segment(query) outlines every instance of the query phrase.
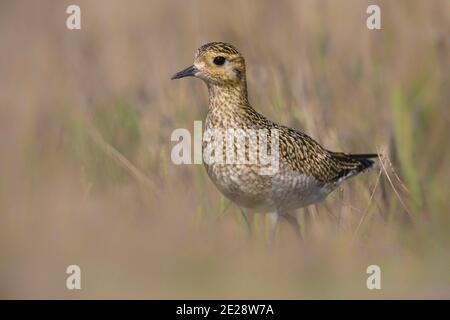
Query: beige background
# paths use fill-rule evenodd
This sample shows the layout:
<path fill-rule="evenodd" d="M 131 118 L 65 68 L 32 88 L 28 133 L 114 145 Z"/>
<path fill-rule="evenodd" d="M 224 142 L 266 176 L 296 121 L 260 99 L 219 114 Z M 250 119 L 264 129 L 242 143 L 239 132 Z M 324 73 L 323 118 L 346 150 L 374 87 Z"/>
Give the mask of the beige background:
<path fill-rule="evenodd" d="M 382 7 L 382 31 L 370 31 L 365 27 L 367 1 L 76 1 L 82 8 L 82 31 L 66 30 L 66 7 L 75 1 L 1 1 L 0 11 L 0 298 L 450 298 L 449 210 L 448 183 L 450 176 L 448 141 L 450 113 L 449 66 L 450 1 L 443 0 L 421 1 L 369 1 Z M 281 225 L 275 247 L 269 252 L 264 246 L 265 218 L 261 215 L 250 216 L 255 226 L 251 238 L 239 210 L 233 205 L 221 215 L 227 203 L 208 179 L 202 165 L 176 166 L 170 162 L 170 133 L 177 128 L 193 129 L 193 120 L 203 120 L 207 111 L 207 92 L 200 80 L 169 81 L 171 74 L 191 64 L 197 47 L 209 41 L 226 41 L 235 44 L 246 57 L 250 99 L 256 109 L 276 121 L 305 131 L 330 149 L 351 152 L 372 152 L 383 149 L 409 192 L 405 191 L 388 167 L 398 197 L 384 173 L 376 184 L 380 166 L 350 181 L 327 199 L 328 210 L 322 204 L 306 218 L 298 211 L 307 235 L 304 246 L 300 246 L 288 226 Z M 78 264 L 82 270 L 82 291 L 69 291 L 65 287 L 67 265 Z M 382 291 L 369 291 L 366 287 L 366 267 L 377 263 L 382 269 Z"/>

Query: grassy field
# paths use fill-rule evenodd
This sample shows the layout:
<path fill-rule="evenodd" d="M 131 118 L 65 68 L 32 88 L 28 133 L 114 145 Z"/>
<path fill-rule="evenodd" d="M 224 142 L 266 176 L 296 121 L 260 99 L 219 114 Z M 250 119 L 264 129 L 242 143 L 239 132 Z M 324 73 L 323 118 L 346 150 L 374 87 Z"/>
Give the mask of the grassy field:
<path fill-rule="evenodd" d="M 82 11 L 82 30 L 66 30 L 66 8 L 72 1 L 1 1 L 0 11 L 0 298 L 374 298 L 450 298 L 450 158 L 448 141 L 450 133 L 450 2 L 446 0 L 414 1 L 369 1 L 380 5 L 382 12 L 382 30 L 371 31 L 366 28 L 366 1 L 118 1 L 77 1 Z M 191 64 L 197 47 L 212 40 L 234 43 L 246 57 L 250 100 L 256 109 L 277 122 L 303 130 L 329 149 L 350 152 L 383 152 L 384 158 L 374 169 L 347 182 L 307 215 L 298 210 L 306 241 L 300 245 L 288 225 L 280 225 L 273 250 L 265 248 L 266 216 L 251 215 L 251 234 L 238 208 L 224 199 L 209 180 L 202 165 L 173 165 L 170 159 L 172 131 L 180 127 L 193 131 L 193 121 L 205 119 L 207 111 L 207 90 L 200 80 L 170 81 L 171 74 Z M 82 291 L 66 290 L 66 268 L 75 263 L 82 269 Z M 382 290 L 366 289 L 366 267 L 372 264 L 381 266 Z"/>

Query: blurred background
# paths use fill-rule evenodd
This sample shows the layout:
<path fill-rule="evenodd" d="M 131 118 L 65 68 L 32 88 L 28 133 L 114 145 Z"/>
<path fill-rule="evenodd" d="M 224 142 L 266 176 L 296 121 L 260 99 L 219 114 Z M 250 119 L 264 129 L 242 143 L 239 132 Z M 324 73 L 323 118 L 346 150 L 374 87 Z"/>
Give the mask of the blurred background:
<path fill-rule="evenodd" d="M 14 1 L 2 0 L 0 6 L 0 298 L 119 298 L 134 299 L 177 298 L 251 298 L 255 299 L 348 298 L 450 298 L 450 207 L 449 198 L 450 160 L 448 141 L 450 130 L 450 2 L 446 0 L 416 1 L 161 1 Z M 197 47 L 209 41 L 225 41 L 236 45 L 246 58 L 250 101 L 256 109 L 275 121 L 305 131 L 329 149 L 358 153 L 382 151 L 385 159 L 372 170 L 349 181 L 308 214 L 298 211 L 306 241 L 301 246 L 288 226 L 280 225 L 274 249 L 265 247 L 266 226 L 265 215 L 248 215 L 253 227 L 251 233 L 239 209 L 218 193 L 201 165 L 173 165 L 170 159 L 172 130 L 184 127 L 193 133 L 193 121 L 205 119 L 207 111 L 207 89 L 199 80 L 170 81 L 170 75 L 191 64 Z M 73 3 L 81 7 L 82 30 L 66 29 L 66 8 Z M 66 267 L 73 264 L 81 266 L 81 290 L 66 290 Z M 368 30 L 366 8 L 370 3 L 381 6 L 382 30 Z M 381 290 L 366 289 L 366 268 L 373 263 L 381 267 Z"/>

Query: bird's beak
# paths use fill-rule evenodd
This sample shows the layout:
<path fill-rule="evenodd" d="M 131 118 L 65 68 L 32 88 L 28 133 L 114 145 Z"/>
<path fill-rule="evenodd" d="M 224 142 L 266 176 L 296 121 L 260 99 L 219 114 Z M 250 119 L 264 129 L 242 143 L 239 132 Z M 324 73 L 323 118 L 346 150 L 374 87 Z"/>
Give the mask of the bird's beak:
<path fill-rule="evenodd" d="M 178 79 L 185 77 L 191 76 L 195 76 L 195 75 L 199 70 L 193 65 L 175 74 L 171 77 L 171 80 Z"/>

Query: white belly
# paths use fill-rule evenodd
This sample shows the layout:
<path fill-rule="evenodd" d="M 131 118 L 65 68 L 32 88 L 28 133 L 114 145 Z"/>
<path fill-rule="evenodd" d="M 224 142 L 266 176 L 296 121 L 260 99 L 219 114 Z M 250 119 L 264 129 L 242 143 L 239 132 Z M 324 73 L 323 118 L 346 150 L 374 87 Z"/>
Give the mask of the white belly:
<path fill-rule="evenodd" d="M 243 207 L 254 209 L 260 212 L 271 212 L 277 210 L 292 210 L 303 207 L 322 200 L 333 190 L 338 186 L 336 185 L 329 185 L 325 186 L 313 177 L 300 172 L 291 170 L 287 165 L 281 163 L 278 172 L 272 176 L 266 176 L 260 175 L 258 170 L 250 165 L 229 165 L 219 164 L 205 165 L 209 176 L 220 191 L 231 200 Z"/>

